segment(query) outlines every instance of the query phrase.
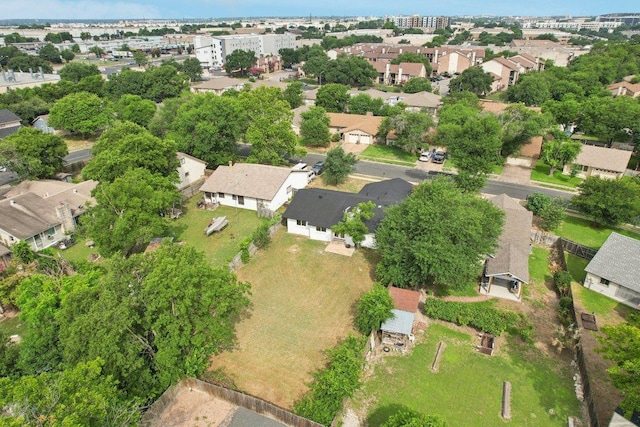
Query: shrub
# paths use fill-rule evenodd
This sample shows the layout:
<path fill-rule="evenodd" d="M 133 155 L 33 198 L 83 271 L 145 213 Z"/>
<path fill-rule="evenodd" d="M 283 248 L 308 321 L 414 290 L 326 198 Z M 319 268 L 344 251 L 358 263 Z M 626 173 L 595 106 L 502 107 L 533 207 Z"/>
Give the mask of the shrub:
<path fill-rule="evenodd" d="M 564 270 L 560 270 L 554 273 L 553 280 L 554 284 L 558 290 L 560 295 L 563 296 L 568 295 L 571 284 L 572 278 L 571 274 L 567 271 Z"/>
<path fill-rule="evenodd" d="M 570 314 L 573 306 L 573 301 L 571 297 L 567 296 L 562 296 L 559 301 L 559 314 L 561 319 L 565 320 L 569 323 L 571 323 L 571 318 Z"/>
<path fill-rule="evenodd" d="M 346 397 L 351 397 L 360 384 L 359 380 L 363 363 L 362 353 L 364 341 L 354 336 L 349 336 L 336 347 L 327 351 L 329 362 L 325 368 L 315 373 L 313 382 L 309 386 L 310 390 L 299 400 L 294 403 L 294 412 L 299 415 L 325 425 L 330 425 L 336 415 L 341 409 L 343 401 Z"/>
<path fill-rule="evenodd" d="M 540 193 L 534 193 L 527 196 L 526 209 L 527 209 L 537 216 L 544 207 L 552 203 L 552 198 L 546 194 Z"/>
<path fill-rule="evenodd" d="M 551 230 L 557 228 L 565 217 L 565 211 L 564 202 L 560 199 L 554 199 L 545 194 L 539 193 L 533 193 L 527 197 L 527 201 L 526 208 L 530 211 L 541 219 L 540 226 L 545 230 Z"/>
<path fill-rule="evenodd" d="M 514 312 L 503 310 L 495 309 L 487 302 L 473 303 L 451 302 L 429 297 L 424 304 L 424 314 L 430 317 L 455 323 L 462 326 L 471 326 L 488 333 L 499 335 L 505 331 L 515 335 L 519 335 L 523 340 L 527 340 L 531 337 L 532 326 L 529 320 L 522 315 Z"/>
<path fill-rule="evenodd" d="M 368 292 L 362 295 L 357 304 L 355 324 L 356 328 L 364 335 L 369 335 L 372 330 L 377 330 L 383 322 L 392 316 L 391 310 L 395 306 L 387 288 L 379 284 L 375 284 L 373 288 Z"/>
<path fill-rule="evenodd" d="M 445 427 L 447 426 L 446 422 L 436 415 L 432 415 L 422 414 L 406 408 L 389 417 L 382 427 Z"/>
<path fill-rule="evenodd" d="M 252 235 L 253 241 L 256 247 L 261 248 L 269 244 L 271 239 L 269 232 L 270 222 L 262 222 Z"/>
<path fill-rule="evenodd" d="M 246 264 L 249 261 L 250 257 L 249 249 L 251 242 L 251 237 L 244 239 L 240 244 L 241 258 L 242 262 Z"/>

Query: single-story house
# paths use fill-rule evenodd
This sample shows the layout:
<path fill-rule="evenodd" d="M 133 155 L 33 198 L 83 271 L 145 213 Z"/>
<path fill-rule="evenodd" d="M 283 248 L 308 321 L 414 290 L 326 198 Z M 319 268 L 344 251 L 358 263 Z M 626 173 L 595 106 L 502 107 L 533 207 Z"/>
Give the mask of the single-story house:
<path fill-rule="evenodd" d="M 405 111 L 418 112 L 422 111 L 434 115 L 442 103 L 441 96 L 430 92 L 420 92 L 411 94 L 407 93 L 389 93 L 371 88 L 363 91 L 355 90 L 348 91 L 351 96 L 356 96 L 362 94 L 367 94 L 373 99 L 382 99 L 384 103 L 394 106 L 401 102 L 402 103 L 406 104 Z"/>
<path fill-rule="evenodd" d="M 311 239 L 329 242 L 335 239 L 344 240 L 346 244 L 353 245 L 353 240 L 348 236 L 341 236 L 334 233 L 331 228 L 343 219 L 344 214 L 355 207 L 360 203 L 371 201 L 376 204 L 374 217 L 364 222 L 369 231 L 361 245 L 370 248 L 375 247 L 375 231 L 385 214 L 384 208 L 400 202 L 410 194 L 413 188 L 412 184 L 399 178 L 366 184 L 359 193 L 351 193 L 322 189 L 305 189 L 298 191 L 283 215 L 287 222 L 287 232 L 305 236 Z"/>
<path fill-rule="evenodd" d="M 55 134 L 55 129 L 48 124 L 49 115 L 45 115 L 41 115 L 35 118 L 32 122 L 32 126 L 37 129 L 44 133 L 49 134 Z"/>
<path fill-rule="evenodd" d="M 291 198 L 296 190 L 303 189 L 308 183 L 308 171 L 289 168 L 257 164 L 239 163 L 226 166 L 219 166 L 205 182 L 200 189 L 206 204 L 215 203 L 222 205 L 252 210 L 267 209 L 271 211 L 275 211 Z"/>
<path fill-rule="evenodd" d="M 531 249 L 530 238 L 533 214 L 522 206 L 514 199 L 504 194 L 500 194 L 489 199 L 495 206 L 503 210 L 505 214 L 503 230 L 499 238 L 498 247 L 495 253 L 487 256 L 485 263 L 480 293 L 490 294 L 502 298 L 520 300 L 522 293 L 523 284 L 529 283 L 529 266 L 528 262 Z"/>
<path fill-rule="evenodd" d="M 595 291 L 634 308 L 640 309 L 640 241 L 614 232 L 608 238 L 585 269 L 586 275 L 584 282 L 585 287 Z"/>
<path fill-rule="evenodd" d="M 418 308 L 420 297 L 420 292 L 389 286 L 389 292 L 394 304 L 392 311 L 393 316 L 383 322 L 380 328 L 381 334 L 381 343 L 384 347 L 405 350 L 407 343 L 414 341 L 413 332 L 413 325 Z"/>
<path fill-rule="evenodd" d="M 178 151 L 177 155 L 180 165 L 177 169 L 180 181 L 177 185 L 178 189 L 180 190 L 185 188 L 204 177 L 207 163 L 199 159 L 184 153 Z"/>
<path fill-rule="evenodd" d="M 582 144 L 581 150 L 577 157 L 572 164 L 567 164 L 563 169 L 563 174 L 570 175 L 574 166 L 578 169 L 576 176 L 583 178 L 591 176 L 598 176 L 602 178 L 606 178 L 613 179 L 622 177 L 626 170 L 632 154 L 632 151 L 621 150 L 593 145 Z"/>
<path fill-rule="evenodd" d="M 368 144 L 374 144 L 377 140 L 377 136 L 383 117 L 369 115 L 365 115 L 341 113 L 327 113 L 330 121 L 329 127 L 330 133 L 340 133 L 343 143 Z"/>
<path fill-rule="evenodd" d="M 9 110 L 7 109 L 0 109 L 0 140 L 18 131 L 21 126 L 21 118 Z"/>
<path fill-rule="evenodd" d="M 24 240 L 28 242 L 34 250 L 40 250 L 51 246 L 64 239 L 67 234 L 75 230 L 78 216 L 84 213 L 88 207 L 96 202 L 91 195 L 91 191 L 95 188 L 98 182 L 90 180 L 77 184 L 53 180 L 42 180 L 40 181 L 24 181 L 4 194 L 4 199 L 0 200 L 0 243 L 8 247 L 19 241 Z"/>
<path fill-rule="evenodd" d="M 631 96 L 632 98 L 636 98 L 640 96 L 640 84 L 635 83 L 631 83 L 627 81 L 621 81 L 623 82 L 614 83 L 608 86 L 607 88 L 611 93 L 613 97 L 622 96 Z"/>
<path fill-rule="evenodd" d="M 239 91 L 243 89 L 244 85 L 248 81 L 240 80 L 228 77 L 220 77 L 211 79 L 190 87 L 191 92 L 196 93 L 213 93 L 220 95 L 228 90 L 237 90 Z"/>

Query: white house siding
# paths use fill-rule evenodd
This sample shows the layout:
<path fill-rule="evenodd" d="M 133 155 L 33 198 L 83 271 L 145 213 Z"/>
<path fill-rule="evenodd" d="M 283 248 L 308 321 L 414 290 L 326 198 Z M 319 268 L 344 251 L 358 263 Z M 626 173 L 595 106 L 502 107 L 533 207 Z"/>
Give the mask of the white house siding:
<path fill-rule="evenodd" d="M 373 234 L 366 234 L 363 242 L 361 242 L 360 246 L 372 249 L 375 249 L 376 245 L 375 235 Z M 352 238 L 348 235 L 347 234 L 344 238 L 345 244 L 349 245 L 354 246 L 354 243 Z"/>
<path fill-rule="evenodd" d="M 292 198 L 295 190 L 305 188 L 308 183 L 308 171 L 295 171 L 290 173 L 284 183 L 279 189 L 273 199 L 269 202 L 267 207 L 274 212 L 281 207 L 286 202 Z"/>
<path fill-rule="evenodd" d="M 298 225 L 298 220 L 289 218 L 287 220 L 287 229 L 288 233 L 300 235 L 307 237 L 314 240 L 329 242 L 332 240 L 332 233 L 331 229 L 318 230 L 316 226 L 311 225 L 307 223 L 304 225 Z"/>
<path fill-rule="evenodd" d="M 608 285 L 601 283 L 601 278 L 591 273 L 587 273 L 584 283 L 585 287 L 620 302 L 635 308 L 639 308 L 638 304 L 631 303 L 629 300 L 633 298 L 640 298 L 640 293 L 621 286 L 611 281 Z"/>
<path fill-rule="evenodd" d="M 177 169 L 179 176 L 180 181 L 177 188 L 181 189 L 190 185 L 196 181 L 202 178 L 205 174 L 206 164 L 202 162 L 193 159 L 189 157 L 184 156 L 179 158 L 181 164 Z"/>
<path fill-rule="evenodd" d="M 204 197 L 206 202 L 216 202 L 224 206 L 234 207 L 257 211 L 258 200 L 254 198 L 244 197 L 244 203 L 239 205 L 236 195 L 225 193 L 227 194 L 212 193 L 206 192 Z"/>
<path fill-rule="evenodd" d="M 585 179 L 590 176 L 598 176 L 603 179 L 616 179 L 623 176 L 625 174 L 622 172 L 617 172 L 613 171 L 594 168 L 589 166 L 586 171 L 580 170 L 576 175 L 577 177 Z M 570 175 L 572 171 L 572 165 L 565 165 L 563 169 L 563 174 Z M 579 168 L 582 168 L 581 164 L 576 166 Z"/>

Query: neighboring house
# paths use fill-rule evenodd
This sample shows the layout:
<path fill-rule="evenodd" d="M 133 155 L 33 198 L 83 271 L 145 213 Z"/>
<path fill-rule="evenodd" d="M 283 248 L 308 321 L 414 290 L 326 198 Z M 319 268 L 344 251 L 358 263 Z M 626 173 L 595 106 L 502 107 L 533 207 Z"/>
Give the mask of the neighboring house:
<path fill-rule="evenodd" d="M 613 232 L 608 238 L 585 269 L 586 275 L 584 282 L 585 287 L 640 310 L 640 241 L 617 233 Z"/>
<path fill-rule="evenodd" d="M 419 77 L 427 77 L 426 69 L 423 63 L 410 63 L 406 62 L 395 65 L 388 62 L 375 62 L 372 64 L 378 73 L 376 83 L 386 85 L 402 85 L 412 78 Z"/>
<path fill-rule="evenodd" d="M 381 343 L 384 348 L 404 351 L 408 343 L 414 341 L 414 337 L 412 332 L 415 315 L 418 311 L 420 296 L 420 292 L 389 286 L 389 292 L 394 304 L 394 309 L 392 309 L 392 317 L 383 322 L 380 328 L 381 332 Z"/>
<path fill-rule="evenodd" d="M 228 77 L 220 77 L 208 80 L 191 87 L 191 92 L 196 93 L 206 93 L 211 92 L 220 95 L 228 90 L 234 89 L 233 90 L 241 91 L 247 82 L 246 80 L 241 80 Z"/>
<path fill-rule="evenodd" d="M 185 188 L 204 177 L 207 164 L 208 163 L 189 155 L 178 151 L 177 155 L 180 165 L 177 169 L 180 181 L 177 185 L 178 189 L 180 190 Z"/>
<path fill-rule="evenodd" d="M 55 134 L 55 129 L 48 124 L 49 115 L 45 115 L 41 115 L 35 118 L 32 122 L 32 126 L 37 129 L 44 133 L 49 134 Z"/>
<path fill-rule="evenodd" d="M 484 71 L 493 75 L 494 79 L 492 87 L 492 91 L 503 91 L 517 82 L 521 68 L 517 63 L 513 62 L 508 59 L 500 57 L 498 57 L 482 63 L 481 67 Z"/>
<path fill-rule="evenodd" d="M 304 188 L 308 182 L 308 171 L 281 167 L 256 164 L 240 163 L 228 166 L 219 166 L 205 182 L 200 189 L 203 193 L 205 203 L 218 203 L 222 205 L 252 210 L 267 209 L 271 211 L 276 211 L 286 202 L 293 197 L 294 191 Z"/>
<path fill-rule="evenodd" d="M 368 144 L 373 144 L 378 141 L 377 134 L 383 118 L 378 116 L 341 113 L 327 113 L 330 121 L 329 127 L 330 133 L 340 133 L 343 143 Z"/>
<path fill-rule="evenodd" d="M 577 157 L 572 164 L 565 165 L 563 169 L 563 174 L 570 175 L 574 167 L 578 169 L 576 176 L 583 178 L 591 176 L 597 176 L 604 178 L 615 179 L 623 176 L 629 163 L 632 153 L 631 151 L 621 150 L 592 145 L 582 144 L 581 150 Z"/>
<path fill-rule="evenodd" d="M 302 235 L 314 240 L 329 242 L 335 239 L 344 240 L 346 244 L 353 245 L 353 241 L 350 236 L 341 236 L 334 233 L 331 228 L 343 219 L 344 214 L 355 208 L 360 203 L 371 201 L 376 204 L 374 217 L 364 222 L 369 231 L 361 245 L 370 248 L 375 247 L 375 231 L 385 214 L 384 209 L 405 199 L 411 192 L 413 188 L 412 184 L 399 178 L 388 180 L 365 185 L 359 193 L 350 193 L 338 191 L 321 189 L 305 189 L 298 191 L 283 215 L 287 222 L 287 232 L 294 234 Z"/>
<path fill-rule="evenodd" d="M 349 91 L 350 96 L 356 96 L 362 94 L 367 94 L 373 99 L 382 99 L 384 103 L 393 106 L 402 103 L 407 104 L 405 110 L 411 112 L 426 112 L 432 115 L 434 115 L 442 103 L 442 96 L 429 92 L 420 92 L 411 94 L 407 93 L 389 93 L 375 89 L 368 89 L 363 91 L 353 90 Z"/>
<path fill-rule="evenodd" d="M 21 125 L 21 118 L 9 110 L 7 109 L 0 109 L 0 139 L 4 138 L 18 131 Z"/>
<path fill-rule="evenodd" d="M 42 180 L 40 181 L 24 181 L 9 190 L 0 201 L 0 243 L 8 247 L 19 241 L 24 240 L 35 250 L 40 250 L 53 245 L 75 230 L 77 218 L 86 211 L 87 207 L 96 203 L 90 193 L 98 183 L 91 180 L 76 184 L 52 180 Z"/>
<path fill-rule="evenodd" d="M 523 284 L 529 283 L 529 255 L 531 250 L 530 237 L 533 214 L 522 206 L 515 200 L 504 194 L 500 194 L 489 199 L 494 205 L 504 211 L 504 224 L 495 254 L 490 254 L 485 261 L 481 292 L 503 298 L 521 300 Z"/>
<path fill-rule="evenodd" d="M 438 55 L 437 64 L 437 69 L 438 73 L 447 73 L 451 75 L 462 72 L 474 65 L 474 56 L 468 52 L 463 52 L 455 50 L 456 51 L 446 52 L 443 54 Z"/>
<path fill-rule="evenodd" d="M 622 96 L 631 96 L 632 98 L 636 98 L 640 96 L 640 84 L 634 84 L 626 81 L 622 81 L 622 82 L 610 84 L 607 88 L 611 93 L 613 97 Z"/>

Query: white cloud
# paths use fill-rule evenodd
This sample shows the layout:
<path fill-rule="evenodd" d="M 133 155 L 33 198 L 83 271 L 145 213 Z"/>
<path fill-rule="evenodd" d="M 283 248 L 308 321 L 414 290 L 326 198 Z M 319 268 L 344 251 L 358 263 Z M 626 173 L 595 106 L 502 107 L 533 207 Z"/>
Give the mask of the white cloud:
<path fill-rule="evenodd" d="M 136 18 L 156 19 L 161 17 L 161 13 L 156 6 L 136 3 L 122 2 L 95 1 L 91 0 L 75 1 L 47 0 L 27 0 L 10 2 L 5 0 L 2 6 L 2 19 L 9 19 L 113 19 Z"/>

